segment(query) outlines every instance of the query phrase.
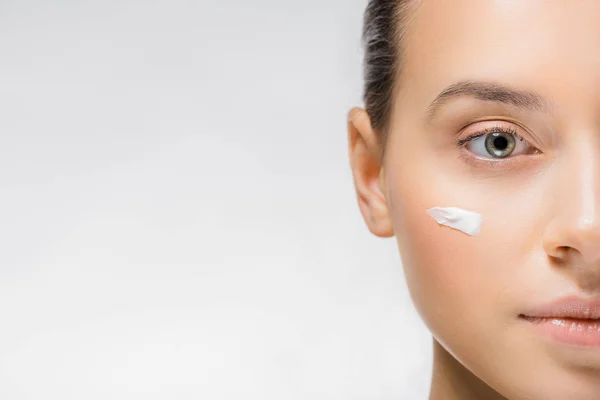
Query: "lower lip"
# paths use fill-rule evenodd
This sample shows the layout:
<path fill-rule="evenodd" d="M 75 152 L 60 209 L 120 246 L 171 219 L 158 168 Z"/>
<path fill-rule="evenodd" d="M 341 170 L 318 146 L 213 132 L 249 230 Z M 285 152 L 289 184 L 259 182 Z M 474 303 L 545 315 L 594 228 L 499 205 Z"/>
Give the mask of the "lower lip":
<path fill-rule="evenodd" d="M 570 345 L 588 347 L 600 347 L 600 320 L 583 320 L 563 318 L 540 318 L 526 317 L 522 316 L 521 318 L 530 323 L 534 329 L 543 335 L 561 343 Z"/>

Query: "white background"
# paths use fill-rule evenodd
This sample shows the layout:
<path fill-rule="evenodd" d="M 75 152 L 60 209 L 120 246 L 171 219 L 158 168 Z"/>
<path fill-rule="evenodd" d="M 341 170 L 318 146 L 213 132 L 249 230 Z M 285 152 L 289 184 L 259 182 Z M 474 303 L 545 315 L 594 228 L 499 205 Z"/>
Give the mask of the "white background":
<path fill-rule="evenodd" d="M 258 399 L 426 399 L 430 375 L 430 338 L 409 301 L 395 241 L 374 238 L 362 222 L 353 191 L 346 146 L 346 111 L 361 102 L 361 62 L 360 33 L 365 0 L 150 0 L 58 0 L 0 0 L 0 399 Z"/>

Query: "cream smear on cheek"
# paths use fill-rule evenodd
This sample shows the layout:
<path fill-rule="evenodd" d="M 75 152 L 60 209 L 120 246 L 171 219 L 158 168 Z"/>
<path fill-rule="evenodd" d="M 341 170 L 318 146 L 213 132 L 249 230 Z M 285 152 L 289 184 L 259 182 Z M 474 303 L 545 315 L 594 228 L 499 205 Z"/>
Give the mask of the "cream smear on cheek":
<path fill-rule="evenodd" d="M 427 214 L 436 220 L 440 224 L 460 231 L 470 236 L 475 236 L 480 233 L 482 221 L 482 217 L 480 214 L 470 211 L 455 207 L 435 207 L 427 210 Z"/>

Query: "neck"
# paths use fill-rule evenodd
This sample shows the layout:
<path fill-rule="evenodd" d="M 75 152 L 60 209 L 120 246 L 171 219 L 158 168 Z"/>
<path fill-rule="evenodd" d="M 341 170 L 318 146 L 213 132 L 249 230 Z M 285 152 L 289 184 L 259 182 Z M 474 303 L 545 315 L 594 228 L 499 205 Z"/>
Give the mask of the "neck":
<path fill-rule="evenodd" d="M 429 400 L 478 400 L 482 399 L 491 400 L 505 400 L 507 399 L 499 394 L 472 373 L 457 360 L 434 339 L 434 356 L 432 382 Z"/>

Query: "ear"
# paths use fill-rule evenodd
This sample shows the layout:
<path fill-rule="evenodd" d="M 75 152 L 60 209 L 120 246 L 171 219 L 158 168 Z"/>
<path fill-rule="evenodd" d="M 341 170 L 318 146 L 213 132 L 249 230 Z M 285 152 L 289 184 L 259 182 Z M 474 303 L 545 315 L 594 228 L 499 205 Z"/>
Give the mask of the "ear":
<path fill-rule="evenodd" d="M 378 138 L 371 125 L 370 117 L 364 109 L 354 108 L 348 113 L 348 151 L 359 207 L 363 217 L 370 231 L 375 235 L 381 237 L 390 237 L 394 236 L 388 205 L 385 194 L 385 185 L 384 172 L 380 160 L 381 149 Z"/>

